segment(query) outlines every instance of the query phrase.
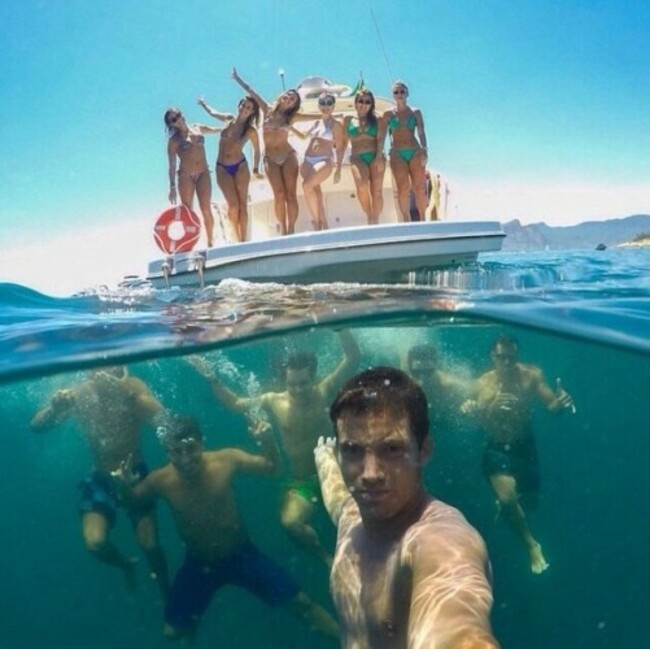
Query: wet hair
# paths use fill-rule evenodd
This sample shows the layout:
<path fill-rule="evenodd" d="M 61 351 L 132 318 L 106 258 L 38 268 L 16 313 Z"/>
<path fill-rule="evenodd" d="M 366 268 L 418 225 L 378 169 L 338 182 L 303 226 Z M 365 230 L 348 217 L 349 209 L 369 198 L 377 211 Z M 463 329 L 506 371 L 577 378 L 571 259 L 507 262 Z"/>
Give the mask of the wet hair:
<path fill-rule="evenodd" d="M 296 101 L 292 107 L 288 110 L 281 113 L 287 120 L 287 122 L 290 122 L 292 117 L 300 110 L 301 103 L 301 99 L 300 95 L 296 89 L 291 88 L 291 89 L 285 91 L 279 95 L 274 104 L 270 112 L 280 112 L 280 99 L 281 97 L 290 93 L 295 95 Z"/>
<path fill-rule="evenodd" d="M 338 439 L 338 423 L 346 414 L 363 415 L 385 411 L 391 412 L 399 416 L 405 415 L 408 419 L 411 431 L 420 449 L 429 433 L 429 416 L 427 399 L 422 389 L 403 371 L 387 366 L 378 366 L 364 371 L 351 378 L 341 389 L 330 409 L 330 418 L 333 424 L 335 434 Z"/>
<path fill-rule="evenodd" d="M 241 99 L 237 107 L 240 108 L 247 102 L 252 103 L 254 107 L 253 111 L 246 120 L 242 132 L 241 139 L 243 139 L 249 128 L 254 125 L 256 128 L 259 124 L 260 110 L 260 106 L 258 102 L 255 98 L 250 95 L 247 95 Z"/>
<path fill-rule="evenodd" d="M 375 99 L 374 95 L 371 91 L 366 89 L 361 89 L 355 96 L 355 107 L 361 97 L 369 97 L 371 101 L 370 108 L 367 115 L 367 119 L 369 124 L 376 126 L 377 124 L 377 117 L 375 113 Z"/>
<path fill-rule="evenodd" d="M 192 417 L 181 415 L 171 415 L 166 417 L 163 425 L 158 428 L 158 435 L 161 442 L 168 447 L 177 444 L 186 440 L 195 440 L 201 442 L 203 441 L 203 435 L 197 421 Z"/>
<path fill-rule="evenodd" d="M 168 136 L 171 138 L 178 132 L 178 129 L 170 123 L 170 118 L 176 115 L 182 116 L 182 112 L 178 107 L 171 106 L 164 112 L 164 122 Z"/>
<path fill-rule="evenodd" d="M 510 349 L 516 353 L 518 353 L 518 343 L 516 338 L 504 334 L 497 337 L 493 343 L 491 350 L 493 353 L 499 346 Z"/>
<path fill-rule="evenodd" d="M 293 352 L 288 358 L 284 367 L 284 372 L 285 378 L 288 369 L 300 371 L 299 370 L 307 369 L 311 378 L 315 378 L 317 370 L 317 365 L 318 363 L 316 355 L 312 352 Z"/>
<path fill-rule="evenodd" d="M 425 361 L 437 361 L 437 351 L 434 345 L 430 343 L 426 343 L 424 344 L 416 345 L 410 348 L 407 354 L 407 363 L 409 367 L 414 360 Z"/>

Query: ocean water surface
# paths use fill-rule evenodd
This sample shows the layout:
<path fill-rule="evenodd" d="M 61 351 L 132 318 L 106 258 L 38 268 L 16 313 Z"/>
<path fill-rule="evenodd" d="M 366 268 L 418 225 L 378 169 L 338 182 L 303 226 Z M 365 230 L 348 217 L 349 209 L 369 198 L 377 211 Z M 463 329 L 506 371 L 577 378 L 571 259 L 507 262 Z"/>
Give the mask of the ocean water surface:
<path fill-rule="evenodd" d="M 342 352 L 337 331 L 348 328 L 362 349 L 361 367 L 380 364 L 402 366 L 409 348 L 416 343 L 435 343 L 442 368 L 469 380 L 490 368 L 490 344 L 502 333 L 517 337 L 522 360 L 540 366 L 551 386 L 558 376 L 575 401 L 576 412 L 552 415 L 538 407 L 532 419 L 542 472 L 541 502 L 528 521 L 551 566 L 541 575 L 532 575 L 521 542 L 499 516 L 481 469 L 482 431 L 458 413 L 432 431 L 437 449 L 425 476 L 432 493 L 460 509 L 486 540 L 494 572 L 493 630 L 505 649 L 629 649 L 650 645 L 650 563 L 648 559 L 650 486 L 647 402 L 650 391 L 650 254 L 647 250 L 485 256 L 475 265 L 431 273 L 401 286 L 323 285 L 302 286 L 256 285 L 233 281 L 201 290 L 154 290 L 145 285 L 55 299 L 16 285 L 0 285 L 0 506 L 2 510 L 0 604 L 3 621 L 0 649 L 143 648 L 168 646 L 161 633 L 162 608 L 125 515 L 119 518 L 112 538 L 129 555 L 139 558 L 139 587 L 135 597 L 128 597 L 120 575 L 89 557 L 82 543 L 77 505 L 79 483 L 90 470 L 90 456 L 77 422 L 70 420 L 39 436 L 30 429 L 31 419 L 56 391 L 80 383 L 92 368 L 124 362 L 132 375 L 143 379 L 166 408 L 198 418 L 210 450 L 230 445 L 254 451 L 243 417 L 224 408 L 186 358 L 200 353 L 236 392 L 251 395 L 278 385 L 278 366 L 290 351 L 315 350 L 321 377 L 338 365 Z M 226 587 L 217 593 L 202 623 L 196 647 L 315 648 L 337 646 L 313 634 L 285 611 L 271 610 L 244 591 Z M 279 523 L 280 480 L 244 478 L 236 486 L 242 513 L 254 543 L 288 569 L 310 595 L 332 611 L 325 568 L 290 544 Z M 173 573 L 184 553 L 168 511 L 162 503 L 158 510 L 161 539 Z M 144 429 L 144 454 L 151 467 L 162 466 L 166 458 L 152 427 Z M 322 510 L 313 523 L 327 546 L 334 547 L 335 531 Z"/>

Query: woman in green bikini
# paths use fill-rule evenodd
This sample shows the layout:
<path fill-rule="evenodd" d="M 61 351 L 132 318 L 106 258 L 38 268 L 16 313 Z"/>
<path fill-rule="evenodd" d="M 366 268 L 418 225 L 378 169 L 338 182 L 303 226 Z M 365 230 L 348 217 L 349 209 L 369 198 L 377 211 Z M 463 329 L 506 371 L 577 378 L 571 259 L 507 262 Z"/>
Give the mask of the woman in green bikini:
<path fill-rule="evenodd" d="M 350 160 L 353 177 L 356 185 L 358 198 L 369 225 L 377 224 L 383 205 L 383 180 L 385 169 L 385 159 L 383 153 L 383 144 L 386 132 L 386 127 L 384 119 L 375 115 L 375 100 L 372 92 L 364 89 L 357 93 L 355 100 L 355 106 L 358 116 L 346 116 L 343 125 L 346 138 L 351 143 L 351 153 Z"/>
<path fill-rule="evenodd" d="M 409 199 L 411 190 L 414 194 L 416 207 L 419 213 L 420 220 L 424 220 L 427 206 L 426 178 L 427 146 L 423 118 L 420 109 L 413 109 L 407 105 L 408 89 L 404 82 L 398 81 L 393 84 L 392 91 L 395 107 L 391 110 L 385 112 L 383 116 L 386 122 L 391 139 L 390 164 L 397 189 L 399 210 L 403 221 L 410 221 Z"/>

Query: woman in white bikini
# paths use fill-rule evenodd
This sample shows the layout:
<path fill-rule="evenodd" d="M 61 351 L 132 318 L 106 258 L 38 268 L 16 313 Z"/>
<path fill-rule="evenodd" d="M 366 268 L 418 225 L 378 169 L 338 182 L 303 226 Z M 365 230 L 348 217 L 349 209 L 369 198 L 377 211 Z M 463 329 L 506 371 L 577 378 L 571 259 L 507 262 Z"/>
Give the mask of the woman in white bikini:
<path fill-rule="evenodd" d="M 176 204 L 179 197 L 182 204 L 192 209 L 195 194 L 197 195 L 206 233 L 208 247 L 213 246 L 213 231 L 214 221 L 211 205 L 211 179 L 204 146 L 204 134 L 219 133 L 221 129 L 200 124 L 187 124 L 179 108 L 169 107 L 164 114 L 164 122 L 169 136 L 167 147 L 170 189 L 169 194 L 170 203 Z M 177 158 L 179 164 L 177 172 Z"/>
<path fill-rule="evenodd" d="M 251 144 L 253 152 L 253 174 L 260 178 L 259 170 L 260 152 L 257 128 L 261 111 L 258 102 L 251 96 L 245 96 L 239 103 L 237 116 L 217 111 L 207 104 L 203 98 L 199 98 L 198 104 L 214 118 L 228 122 L 226 127 L 221 132 L 216 168 L 216 179 L 228 206 L 228 215 L 234 238 L 237 242 L 246 241 L 248 228 L 248 191 L 251 175 L 243 149 L 247 142 Z"/>
<path fill-rule="evenodd" d="M 407 106 L 408 88 L 404 82 L 397 81 L 393 84 L 392 91 L 395 108 L 385 112 L 384 117 L 391 139 L 390 164 L 397 189 L 399 207 L 403 221 L 410 221 L 410 192 L 413 191 L 416 206 L 420 220 L 424 220 L 428 201 L 426 185 L 427 142 L 421 110 Z"/>
<path fill-rule="evenodd" d="M 258 102 L 264 115 L 262 127 L 265 150 L 264 158 L 265 170 L 274 194 L 274 205 L 276 217 L 281 235 L 293 234 L 298 216 L 297 185 L 299 165 L 296 153 L 287 139 L 295 119 L 313 119 L 313 117 L 298 114 L 301 101 L 299 94 L 294 88 L 280 94 L 272 106 L 240 78 L 234 67 L 231 76 L 240 86 Z"/>
<path fill-rule="evenodd" d="M 334 174 L 333 183 L 339 183 L 344 153 L 344 136 L 342 124 L 332 116 L 336 100 L 334 95 L 325 92 L 320 95 L 318 102 L 321 117 L 305 135 L 310 138 L 300 170 L 303 181 L 303 189 L 306 202 L 312 217 L 312 221 L 315 230 L 328 230 L 321 185 L 331 174 L 334 169 L 334 155 L 336 151 L 336 167 Z"/>

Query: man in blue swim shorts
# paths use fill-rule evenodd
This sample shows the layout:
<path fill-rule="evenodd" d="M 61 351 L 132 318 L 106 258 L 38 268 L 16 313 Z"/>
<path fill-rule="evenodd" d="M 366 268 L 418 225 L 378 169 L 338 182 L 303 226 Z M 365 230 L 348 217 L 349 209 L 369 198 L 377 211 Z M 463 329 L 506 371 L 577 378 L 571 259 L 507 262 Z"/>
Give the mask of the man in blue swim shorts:
<path fill-rule="evenodd" d="M 539 367 L 521 362 L 518 355 L 518 344 L 512 337 L 500 336 L 492 345 L 491 358 L 494 367 L 477 379 L 474 396 L 462 405 L 462 411 L 476 415 L 487 435 L 483 458 L 483 470 L 503 512 L 527 548 L 532 572 L 538 574 L 546 570 L 548 566 L 540 544 L 531 532 L 526 519 L 525 509 L 531 509 L 536 503 L 540 482 L 539 468 L 531 420 L 534 401 L 540 401 L 550 413 L 559 413 L 567 410 L 575 411 L 572 398 L 562 387 L 558 378 L 555 391 L 548 385 Z"/>
<path fill-rule="evenodd" d="M 202 435 L 195 420 L 187 417 L 174 417 L 160 436 L 171 462 L 139 482 L 133 474 L 131 461 L 124 463 L 119 471 L 114 474 L 126 501 L 139 506 L 149 506 L 158 498 L 164 499 L 171 509 L 180 536 L 186 548 L 186 555 L 183 563 L 173 580 L 165 610 L 165 636 L 182 641 L 192 647 L 198 625 L 216 591 L 229 583 L 247 590 L 270 606 L 288 606 L 313 629 L 330 636 L 338 636 L 338 625 L 328 613 L 305 594 L 286 571 L 257 549 L 249 539 L 236 502 L 233 481 L 238 474 L 259 475 L 276 475 L 280 466 L 279 453 L 269 429 L 258 430 L 255 437 L 263 453 L 255 455 L 232 447 L 210 452 L 204 450 Z"/>
<path fill-rule="evenodd" d="M 93 461 L 93 471 L 79 485 L 81 496 L 79 506 L 84 543 L 90 554 L 98 560 L 121 571 L 124 575 L 129 590 L 134 590 L 136 585 L 136 561 L 122 553 L 109 538 L 110 532 L 115 524 L 119 503 L 111 475 L 127 457 L 132 457 L 139 477 L 143 478 L 147 471 L 141 455 L 140 440 L 143 427 L 154 422 L 163 412 L 162 406 L 143 381 L 129 375 L 125 366 L 114 366 L 91 371 L 86 379 L 74 387 L 56 391 L 48 404 L 41 408 L 32 419 L 31 426 L 35 432 L 44 432 L 70 419 L 76 419 L 90 449 Z M 166 559 L 159 543 L 154 508 L 127 510 L 138 541 L 147 559 L 151 577 L 155 579 L 164 599 L 169 585 Z"/>

